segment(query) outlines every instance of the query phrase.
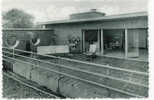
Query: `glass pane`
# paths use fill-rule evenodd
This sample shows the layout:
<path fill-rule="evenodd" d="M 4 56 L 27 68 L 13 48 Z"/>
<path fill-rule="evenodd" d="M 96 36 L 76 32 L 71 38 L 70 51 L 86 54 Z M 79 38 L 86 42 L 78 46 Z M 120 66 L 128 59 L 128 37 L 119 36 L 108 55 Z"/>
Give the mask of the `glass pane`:
<path fill-rule="evenodd" d="M 124 50 L 125 44 L 125 39 L 124 41 L 125 37 L 124 30 L 122 29 L 107 29 L 109 30 L 104 30 L 103 32 L 103 36 L 104 50 L 104 55 L 106 55 L 114 57 L 120 57 L 120 58 L 124 57 L 125 52 L 124 54 L 125 48 Z"/>
<path fill-rule="evenodd" d="M 128 32 L 128 57 L 139 57 L 139 30 L 137 29 L 129 29 Z"/>

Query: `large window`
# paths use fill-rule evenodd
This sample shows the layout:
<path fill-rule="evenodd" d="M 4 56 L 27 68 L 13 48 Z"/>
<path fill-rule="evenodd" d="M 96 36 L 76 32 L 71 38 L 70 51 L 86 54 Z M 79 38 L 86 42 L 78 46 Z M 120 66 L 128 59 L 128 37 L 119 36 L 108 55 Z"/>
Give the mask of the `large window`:
<path fill-rule="evenodd" d="M 128 29 L 128 56 L 129 58 L 133 58 L 143 60 L 147 60 L 148 56 L 148 45 L 147 41 L 148 43 L 147 38 L 148 40 L 147 33 L 147 29 Z"/>
<path fill-rule="evenodd" d="M 108 30 L 103 30 L 103 36 L 104 50 L 104 55 L 106 55 L 118 57 L 124 57 L 125 55 L 125 51 L 124 53 L 125 49 L 125 40 L 124 40 L 125 38 L 124 29 L 106 29 Z"/>

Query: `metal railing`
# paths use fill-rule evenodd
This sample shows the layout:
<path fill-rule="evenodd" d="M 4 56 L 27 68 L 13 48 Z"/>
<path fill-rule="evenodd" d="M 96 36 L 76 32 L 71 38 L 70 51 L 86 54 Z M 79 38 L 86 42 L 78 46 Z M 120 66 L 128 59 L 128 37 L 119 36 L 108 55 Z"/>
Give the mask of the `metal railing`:
<path fill-rule="evenodd" d="M 101 73 L 97 73 L 90 71 L 89 71 L 82 69 L 82 70 L 78 68 L 75 68 L 63 65 L 50 62 L 46 61 L 33 58 L 20 55 L 16 54 L 13 55 L 15 56 L 19 56 L 25 58 L 30 59 L 44 63 L 46 63 L 52 65 L 60 66 L 60 67 L 69 69 L 82 72 L 87 73 L 89 74 L 98 76 L 107 78 L 115 80 L 124 82 L 129 83 L 136 85 L 143 86 L 143 87 L 147 87 L 148 89 L 148 86 L 143 84 L 136 83 L 131 81 L 125 80 L 118 78 L 106 75 L 100 74 Z M 2 51 L 5 53 L 12 54 L 12 53 Z"/>
<path fill-rule="evenodd" d="M 122 90 L 117 89 L 112 87 L 110 87 L 106 85 L 101 84 L 90 80 L 84 79 L 74 75 L 58 71 L 50 68 L 42 67 L 39 65 L 34 64 L 15 58 L 16 56 L 21 57 L 28 59 L 29 59 L 40 62 L 47 64 L 53 65 L 56 66 L 63 68 L 65 68 L 75 71 L 77 71 L 93 75 L 103 77 L 114 80 L 119 81 L 125 82 L 128 83 L 135 85 L 141 86 L 147 88 L 148 88 L 148 86 L 143 84 L 136 83 L 131 81 L 124 80 L 119 78 L 117 78 L 110 76 L 97 73 L 81 69 L 77 68 L 73 68 L 68 66 L 63 65 L 54 63 L 47 61 L 42 60 L 34 58 L 21 55 L 17 54 L 16 55 L 14 51 L 24 52 L 27 53 L 35 55 L 40 55 L 35 53 L 22 50 L 15 49 L 14 48 L 13 53 L 9 52 L 5 52 L 7 51 L 3 50 L 3 53 L 11 54 L 14 56 L 12 57 L 11 57 L 3 55 L 3 60 L 8 61 L 8 59 L 9 59 L 19 62 L 31 65 L 42 69 L 45 70 L 51 71 L 62 75 L 76 79 L 89 83 L 102 87 L 104 87 L 118 92 L 126 94 L 131 96 L 138 97 L 145 97 L 143 96 L 132 93 Z M 41 55 L 42 56 L 53 58 L 65 60 L 75 62 L 84 64 L 91 65 L 99 67 L 107 68 L 115 70 L 123 71 L 132 73 L 139 74 L 147 76 L 148 74 L 148 73 L 136 71 L 131 70 L 127 69 L 116 68 L 111 66 L 108 66 L 97 64 L 86 62 L 76 60 L 72 59 L 59 57 L 46 55 Z M 5 48 L 6 49 L 11 50 L 11 49 L 4 47 L 3 49 Z"/>
<path fill-rule="evenodd" d="M 121 68 L 109 66 L 110 65 L 103 65 L 89 62 L 83 61 L 72 59 L 61 57 L 59 57 L 51 55 L 45 55 L 39 54 L 32 52 L 30 52 L 22 50 L 16 49 L 11 49 L 17 51 L 31 54 L 36 55 L 47 57 L 52 58 L 66 60 L 68 61 L 80 63 L 90 65 L 97 67 L 107 68 L 111 69 L 116 70 L 127 72 L 138 74 L 144 75 L 148 76 L 148 72 L 144 72 L 133 70 Z M 10 48 L 4 47 L 2 48 L 8 49 Z"/>

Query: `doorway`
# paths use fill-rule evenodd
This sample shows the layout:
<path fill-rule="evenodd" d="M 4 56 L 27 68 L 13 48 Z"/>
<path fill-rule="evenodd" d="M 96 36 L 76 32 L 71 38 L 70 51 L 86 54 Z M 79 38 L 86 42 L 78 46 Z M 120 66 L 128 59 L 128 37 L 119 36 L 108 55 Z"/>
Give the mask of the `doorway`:
<path fill-rule="evenodd" d="M 82 46 L 83 50 L 83 52 L 88 52 L 91 44 L 95 44 L 96 46 L 96 51 L 97 53 L 101 51 L 101 45 L 100 38 L 101 38 L 100 34 L 100 30 L 98 29 L 89 29 L 85 30 L 82 30 L 82 40 L 83 40 L 82 44 L 83 48 Z"/>

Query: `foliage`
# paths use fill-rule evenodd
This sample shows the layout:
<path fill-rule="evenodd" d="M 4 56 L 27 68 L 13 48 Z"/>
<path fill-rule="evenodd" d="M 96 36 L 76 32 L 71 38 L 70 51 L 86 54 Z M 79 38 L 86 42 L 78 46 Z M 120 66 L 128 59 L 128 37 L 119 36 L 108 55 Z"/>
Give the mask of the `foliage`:
<path fill-rule="evenodd" d="M 75 48 L 78 44 L 79 46 L 80 38 L 81 37 L 77 36 L 68 35 L 68 38 L 67 36 L 69 44 L 74 45 Z"/>
<path fill-rule="evenodd" d="M 17 9 L 12 9 L 8 11 L 3 13 L 2 17 L 3 21 L 3 27 L 6 28 L 26 28 L 33 27 L 33 20 L 34 20 L 33 16 L 32 16 L 29 14 L 28 14 L 21 10 Z"/>

